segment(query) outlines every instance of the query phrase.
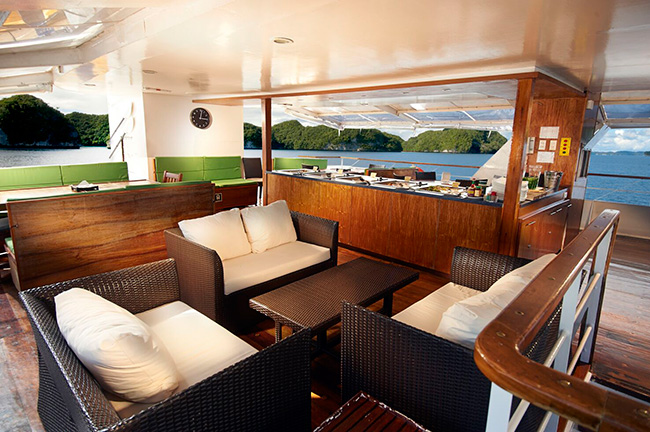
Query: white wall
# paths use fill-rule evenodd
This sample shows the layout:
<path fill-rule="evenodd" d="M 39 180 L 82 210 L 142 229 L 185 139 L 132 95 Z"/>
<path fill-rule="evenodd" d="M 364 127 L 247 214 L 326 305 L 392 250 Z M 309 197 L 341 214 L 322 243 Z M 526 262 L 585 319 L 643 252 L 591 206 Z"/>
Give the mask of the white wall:
<path fill-rule="evenodd" d="M 142 84 L 138 76 L 134 76 L 126 67 L 118 70 L 113 70 L 106 74 L 107 98 L 110 133 L 116 132 L 111 140 L 111 147 L 113 150 L 124 133 L 124 145 L 125 159 L 128 164 L 129 176 L 130 180 L 147 179 L 149 174 L 146 141 L 146 129 L 142 91 Z M 122 161 L 122 149 L 117 149 L 113 155 L 111 161 Z"/>
<path fill-rule="evenodd" d="M 192 97 L 174 96 L 148 93 L 143 95 L 145 114 L 147 153 L 149 158 L 160 156 L 228 156 L 243 155 L 243 110 L 241 106 L 231 107 L 192 103 Z M 200 106 L 208 110 L 212 116 L 212 123 L 210 127 L 202 130 L 193 126 L 190 121 L 190 112 L 195 108 Z"/>

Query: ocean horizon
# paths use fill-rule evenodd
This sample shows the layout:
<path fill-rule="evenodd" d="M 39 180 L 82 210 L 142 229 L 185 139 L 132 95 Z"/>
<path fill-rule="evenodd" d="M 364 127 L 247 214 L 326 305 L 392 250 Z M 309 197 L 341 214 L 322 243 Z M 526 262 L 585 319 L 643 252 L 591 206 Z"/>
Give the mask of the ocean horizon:
<path fill-rule="evenodd" d="M 427 165 L 432 164 L 482 166 L 493 154 L 398 152 L 372 152 L 313 150 L 273 150 L 274 157 L 326 156 L 331 165 L 339 165 L 343 157 L 343 164 L 366 168 L 371 161 L 353 159 L 375 159 L 394 162 L 378 162 L 389 166 L 407 166 L 413 163 L 420 166 L 424 171 L 450 172 L 452 177 L 471 179 L 477 168 L 468 168 Z M 112 150 L 102 147 L 82 147 L 78 149 L 42 149 L 16 150 L 0 149 L 0 167 L 93 163 L 107 161 Z M 588 180 L 587 199 L 650 206 L 650 180 L 590 176 Z M 650 177 L 650 156 L 645 152 L 618 151 L 620 152 L 592 152 L 589 169 L 590 173 L 617 174 Z M 244 157 L 261 157 L 261 149 L 244 149 Z"/>

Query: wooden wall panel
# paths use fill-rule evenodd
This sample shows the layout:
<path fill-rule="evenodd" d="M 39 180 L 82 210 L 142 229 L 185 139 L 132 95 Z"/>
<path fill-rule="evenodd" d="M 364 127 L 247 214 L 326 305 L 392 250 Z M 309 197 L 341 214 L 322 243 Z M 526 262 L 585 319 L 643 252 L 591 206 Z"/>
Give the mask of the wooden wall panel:
<path fill-rule="evenodd" d="M 350 210 L 350 222 L 349 243 L 350 245 L 374 252 L 386 256 L 388 248 L 391 214 L 391 201 L 396 194 L 392 192 L 383 191 L 370 188 L 351 187 L 352 191 L 352 196 Z"/>
<path fill-rule="evenodd" d="M 292 196 L 292 190 L 294 178 L 292 177 L 280 175 L 269 174 L 267 175 L 268 189 L 268 198 L 267 202 L 273 202 L 279 200 L 286 200 L 290 209 L 296 211 L 293 207 Z"/>
<path fill-rule="evenodd" d="M 450 273 L 453 250 L 455 246 L 461 246 L 493 252 L 498 252 L 500 216 L 501 208 L 483 205 L 474 205 L 469 203 L 449 200 L 440 200 L 439 205 L 440 206 L 435 261 L 435 269 L 445 273 Z"/>
<path fill-rule="evenodd" d="M 178 221 L 213 214 L 213 186 L 209 183 L 204 184 L 117 191 L 11 202 L 8 205 L 21 290 L 46 284 L 123 268 L 167 258 L 163 230 L 177 226 Z"/>
<path fill-rule="evenodd" d="M 389 241 L 386 255 L 407 262 L 433 269 L 436 249 L 436 239 L 438 228 L 438 204 L 439 200 L 424 196 L 418 196 L 395 193 L 392 202 Z"/>
<path fill-rule="evenodd" d="M 562 187 L 571 187 L 574 183 L 580 150 L 580 140 L 582 133 L 582 128 L 586 106 L 586 97 L 582 97 L 547 99 L 534 99 L 532 115 L 530 126 L 530 136 L 536 137 L 535 153 L 527 155 L 527 166 L 541 166 L 542 170 L 562 171 L 564 173 L 561 182 Z M 560 128 L 554 163 L 536 163 L 539 146 L 539 136 L 540 128 L 546 126 L 556 126 Z M 559 156 L 560 139 L 566 137 L 571 138 L 570 152 L 568 156 Z M 545 151 L 549 151 L 548 139 Z"/>
<path fill-rule="evenodd" d="M 335 183 L 323 182 L 318 182 L 320 185 L 320 199 L 315 214 L 326 219 L 335 220 L 339 222 L 339 242 L 349 245 L 350 237 L 351 215 L 350 208 L 352 200 L 352 187 Z"/>

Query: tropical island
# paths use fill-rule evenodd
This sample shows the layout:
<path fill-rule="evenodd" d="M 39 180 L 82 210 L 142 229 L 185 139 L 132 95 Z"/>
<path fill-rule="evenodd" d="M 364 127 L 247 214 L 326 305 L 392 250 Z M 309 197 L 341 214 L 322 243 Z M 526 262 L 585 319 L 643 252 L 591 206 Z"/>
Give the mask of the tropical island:
<path fill-rule="evenodd" d="M 438 152 L 461 153 L 494 153 L 508 140 L 499 133 L 493 132 L 469 130 L 447 129 L 439 131 L 427 131 L 405 141 L 401 137 L 374 129 L 347 129 L 340 131 L 324 126 L 303 126 L 297 119 L 276 124 L 272 128 L 272 148 L 288 150 L 312 150 L 390 152 Z M 261 128 L 249 123 L 244 123 L 244 143 L 246 149 L 258 149 L 262 147 Z"/>
<path fill-rule="evenodd" d="M 399 136 L 375 129 L 347 129 L 340 131 L 324 126 L 305 126 L 295 119 L 276 124 L 272 128 L 272 148 L 290 150 L 393 152 L 494 153 L 508 140 L 497 132 L 451 129 L 424 132 L 405 141 Z M 108 115 L 95 115 L 76 112 L 64 114 L 38 98 L 30 95 L 18 95 L 0 100 L 0 148 L 28 149 L 33 148 L 78 148 L 82 146 L 106 146 L 109 138 L 109 126 Z M 259 149 L 262 145 L 261 128 L 249 123 L 243 123 L 244 149 Z"/>
<path fill-rule="evenodd" d="M 0 100 L 0 148 L 15 148 L 19 149 L 40 148 L 78 148 L 82 146 L 106 146 L 109 136 L 109 126 L 108 115 L 97 115 L 74 112 L 65 115 L 38 98 L 30 95 L 18 95 Z"/>

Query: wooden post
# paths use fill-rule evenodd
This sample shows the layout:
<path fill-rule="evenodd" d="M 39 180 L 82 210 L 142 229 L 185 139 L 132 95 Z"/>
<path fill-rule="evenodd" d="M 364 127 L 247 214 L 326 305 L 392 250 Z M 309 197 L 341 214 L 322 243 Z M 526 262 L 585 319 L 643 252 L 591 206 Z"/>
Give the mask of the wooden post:
<path fill-rule="evenodd" d="M 269 98 L 265 98 L 261 100 L 262 116 L 262 154 L 263 188 L 263 205 L 268 205 L 268 185 L 267 172 L 272 170 L 272 125 L 271 104 L 272 100 Z"/>
<path fill-rule="evenodd" d="M 524 169 L 526 146 L 526 140 L 529 133 L 528 129 L 530 122 L 532 110 L 534 79 L 528 78 L 519 80 L 513 124 L 513 131 L 504 198 L 501 214 L 499 242 L 499 253 L 515 256 L 517 251 L 516 243 L 520 202 L 519 203 L 521 185 Z"/>

